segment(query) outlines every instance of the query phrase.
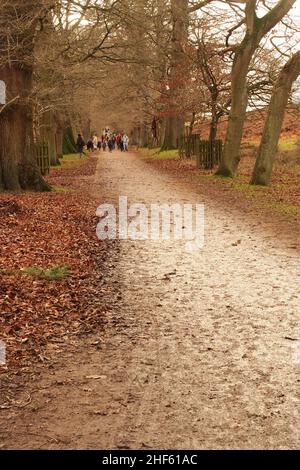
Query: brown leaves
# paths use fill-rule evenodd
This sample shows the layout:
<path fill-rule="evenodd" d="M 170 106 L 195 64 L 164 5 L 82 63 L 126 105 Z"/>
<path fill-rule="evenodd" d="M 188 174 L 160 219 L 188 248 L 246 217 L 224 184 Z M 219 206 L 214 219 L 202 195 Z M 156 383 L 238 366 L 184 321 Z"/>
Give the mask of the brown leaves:
<path fill-rule="evenodd" d="M 5 193 L 0 195 L 0 337 L 7 345 L 8 369 L 29 366 L 33 359 L 46 360 L 43 351 L 52 338 L 63 338 L 67 341 L 70 335 L 93 330 L 101 325 L 104 308 L 101 300 L 103 296 L 98 284 L 98 269 L 105 254 L 95 233 L 95 204 L 88 196 L 88 179 L 80 177 L 94 174 L 97 159 L 92 158 L 78 168 L 74 169 L 56 171 L 50 178 L 51 184 L 70 187 L 69 180 L 74 188 L 80 188 L 74 192 L 66 192 L 41 194 L 29 193 L 16 195 Z M 44 268 L 55 266 L 68 266 L 70 273 L 69 277 L 58 280 L 51 280 L 18 273 L 21 269 L 38 266 Z"/>

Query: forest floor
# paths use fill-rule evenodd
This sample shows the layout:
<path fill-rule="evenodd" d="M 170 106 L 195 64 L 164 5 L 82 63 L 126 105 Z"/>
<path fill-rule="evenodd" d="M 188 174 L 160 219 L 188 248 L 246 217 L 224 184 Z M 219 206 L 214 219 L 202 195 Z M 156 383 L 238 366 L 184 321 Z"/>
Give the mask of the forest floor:
<path fill-rule="evenodd" d="M 56 170 L 49 179 L 58 191 L 44 195 L 1 195 L 0 209 L 6 223 L 1 228 L 1 300 L 1 337 L 8 345 L 8 361 L 0 376 L 0 448 L 35 449 L 134 449 L 138 448 L 215 449 L 294 449 L 299 447 L 299 325 L 296 280 L 299 276 L 298 235 L 295 214 L 258 206 L 223 184 L 217 185 L 205 178 L 192 178 L 188 171 L 159 159 L 142 157 L 136 153 L 100 155 L 95 176 L 95 157 L 75 168 Z M 98 241 L 95 234 L 96 223 L 95 210 L 102 201 L 117 204 L 120 195 L 127 196 L 130 203 L 205 203 L 205 244 L 203 249 L 191 254 L 186 251 L 184 241 Z M 39 266 L 40 270 L 27 270 Z"/>

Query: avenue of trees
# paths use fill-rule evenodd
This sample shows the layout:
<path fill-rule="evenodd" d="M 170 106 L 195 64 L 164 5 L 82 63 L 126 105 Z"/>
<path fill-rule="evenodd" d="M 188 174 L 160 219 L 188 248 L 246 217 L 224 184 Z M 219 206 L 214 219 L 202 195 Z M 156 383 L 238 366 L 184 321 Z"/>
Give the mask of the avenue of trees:
<path fill-rule="evenodd" d="M 178 148 L 180 136 L 185 132 L 192 132 L 195 123 L 205 119 L 210 122 L 210 140 L 214 141 L 217 136 L 218 123 L 223 116 L 229 116 L 223 156 L 217 174 L 233 177 L 238 169 L 243 130 L 247 109 L 267 108 L 266 120 L 251 182 L 266 185 L 270 183 L 273 165 L 285 111 L 291 101 L 300 72 L 299 27 L 293 20 L 292 9 L 296 0 L 2 0 L 0 4 L 0 79 L 6 83 L 6 103 L 0 106 L 0 189 L 17 190 L 22 189 L 49 190 L 36 165 L 34 154 L 34 143 L 46 140 L 49 144 L 51 163 L 57 165 L 62 154 L 74 150 L 74 132 L 81 131 L 86 140 L 93 130 L 108 123 L 119 129 L 130 131 L 133 141 L 140 146 L 151 144 L 167 149 Z"/>

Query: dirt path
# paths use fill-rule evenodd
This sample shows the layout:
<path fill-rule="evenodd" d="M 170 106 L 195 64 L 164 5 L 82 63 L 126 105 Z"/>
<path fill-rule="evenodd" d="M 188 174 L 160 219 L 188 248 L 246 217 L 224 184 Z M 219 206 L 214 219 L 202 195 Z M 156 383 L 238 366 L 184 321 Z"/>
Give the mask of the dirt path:
<path fill-rule="evenodd" d="M 299 418 L 298 414 L 299 362 L 295 349 L 300 343 L 287 338 L 299 339 L 297 311 L 296 281 L 299 275 L 295 250 L 291 249 L 295 236 L 289 233 L 277 240 L 257 221 L 214 204 L 204 195 L 197 194 L 184 183 L 156 170 L 135 155 L 114 153 L 100 158 L 93 192 L 105 194 L 105 202 L 115 202 L 120 195 L 128 196 L 130 202 L 159 203 L 206 202 L 206 229 L 204 250 L 191 254 L 186 253 L 183 242 L 144 242 L 123 241 L 115 245 L 115 251 L 108 263 L 113 272 L 107 280 L 112 289 L 120 290 L 119 307 L 109 316 L 104 334 L 71 344 L 62 352 L 51 369 L 38 372 L 29 389 L 32 403 L 24 408 L 5 411 L 1 434 L 3 448 L 190 448 L 297 448 L 299 444 Z"/>

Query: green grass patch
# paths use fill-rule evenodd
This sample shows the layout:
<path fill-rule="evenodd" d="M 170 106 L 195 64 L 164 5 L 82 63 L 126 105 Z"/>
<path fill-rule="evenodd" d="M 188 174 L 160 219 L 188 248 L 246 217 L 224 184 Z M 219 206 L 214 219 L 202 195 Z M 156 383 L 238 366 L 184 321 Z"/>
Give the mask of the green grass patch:
<path fill-rule="evenodd" d="M 208 174 L 200 175 L 209 180 L 217 180 L 226 182 L 231 183 L 232 181 L 232 177 L 228 177 L 214 173 L 210 173 L 212 174 Z"/>
<path fill-rule="evenodd" d="M 238 182 L 239 183 L 234 183 L 232 184 L 232 188 L 238 190 L 246 192 L 255 193 L 260 193 L 265 191 L 266 189 L 266 187 L 264 186 L 252 185 L 248 183 Z"/>
<path fill-rule="evenodd" d="M 300 137 L 292 136 L 291 137 L 285 136 L 286 137 L 282 137 L 279 141 L 278 150 L 281 151 L 292 151 L 296 150 L 298 145 L 299 145 L 299 141 Z M 242 149 L 250 147 L 254 148 L 258 148 L 260 143 L 260 139 L 258 138 L 251 138 L 243 141 L 241 147 Z"/>
<path fill-rule="evenodd" d="M 179 151 L 178 149 L 172 150 L 168 150 L 160 151 L 160 148 L 148 149 L 150 148 L 143 148 L 139 149 L 139 151 L 144 157 L 152 158 L 151 157 L 158 159 L 170 159 L 179 158 Z"/>
<path fill-rule="evenodd" d="M 52 166 L 51 169 L 59 170 L 64 169 L 70 169 L 75 168 L 81 166 L 83 162 L 87 160 L 87 155 L 84 155 L 81 159 L 79 155 L 80 154 L 71 154 L 67 155 L 63 155 L 65 156 L 60 160 L 61 165 L 59 166 Z"/>
<path fill-rule="evenodd" d="M 28 267 L 13 271 L 12 270 L 0 269 L 0 274 L 11 275 L 29 275 L 33 277 L 45 279 L 50 280 L 59 280 L 67 278 L 70 274 L 68 266 L 53 266 L 49 268 L 45 268 L 34 266 Z"/>
<path fill-rule="evenodd" d="M 275 202 L 271 203 L 266 203 L 261 205 L 264 207 L 269 208 L 277 211 L 283 214 L 296 217 L 299 218 L 300 216 L 300 208 L 299 206 L 286 203 L 278 202 Z"/>
<path fill-rule="evenodd" d="M 296 150 L 299 142 L 299 138 L 293 137 L 285 137 L 287 138 L 282 138 L 279 143 L 279 150 L 282 151 L 292 151 Z"/>
<path fill-rule="evenodd" d="M 24 268 L 19 272 L 22 274 L 26 274 L 31 276 L 36 277 L 42 278 L 50 280 L 60 280 L 66 278 L 70 275 L 68 266 L 54 266 L 49 268 L 34 267 L 30 267 Z"/>

